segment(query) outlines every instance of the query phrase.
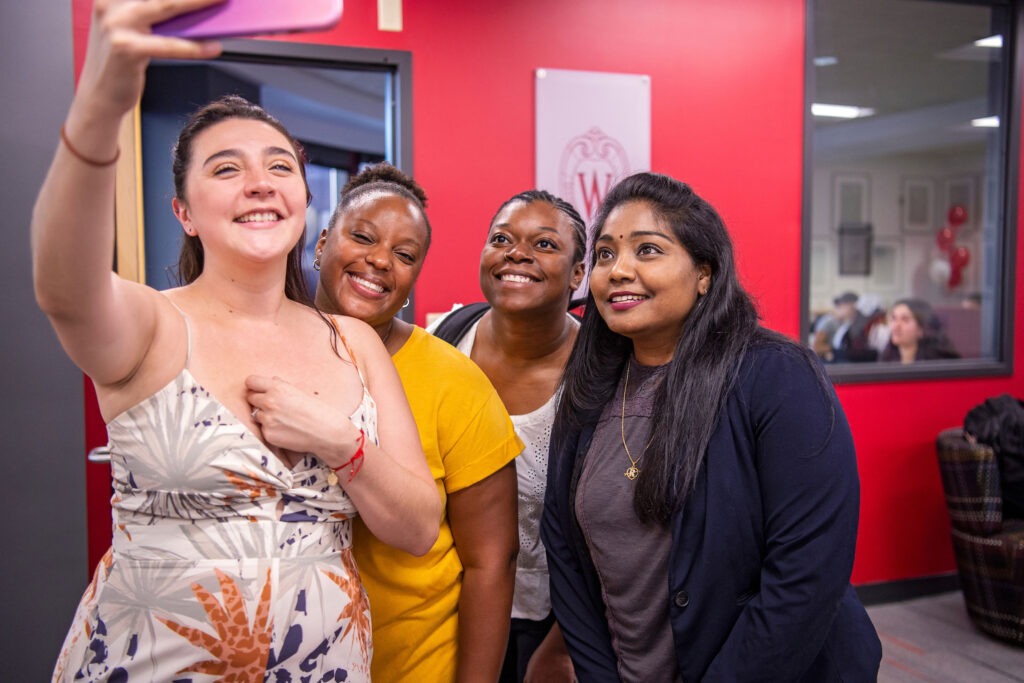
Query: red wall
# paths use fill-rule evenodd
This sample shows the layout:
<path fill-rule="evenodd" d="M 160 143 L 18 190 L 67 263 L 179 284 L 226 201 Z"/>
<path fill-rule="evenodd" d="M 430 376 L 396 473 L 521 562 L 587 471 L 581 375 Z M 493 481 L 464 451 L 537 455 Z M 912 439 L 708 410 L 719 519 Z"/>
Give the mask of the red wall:
<path fill-rule="evenodd" d="M 477 259 L 489 219 L 501 201 L 534 183 L 533 71 L 538 67 L 650 74 L 652 81 L 652 169 L 686 180 L 719 209 L 733 233 L 745 284 L 756 295 L 767 325 L 792 335 L 799 332 L 804 38 L 804 0 L 652 1 L 626 4 L 617 0 L 518 0 L 512 4 L 454 0 L 443 3 L 404 2 L 404 32 L 378 32 L 375 1 L 348 0 L 341 25 L 329 32 L 287 39 L 340 45 L 407 50 L 413 53 L 414 172 L 430 196 L 434 243 L 417 289 L 417 320 L 430 311 L 447 310 L 452 302 L 478 300 Z M 953 570 L 948 524 L 935 463 L 933 440 L 940 429 L 961 423 L 966 411 L 989 395 L 1008 392 L 1024 396 L 1024 376 L 1020 372 L 1009 378 L 841 386 L 838 391 L 855 434 L 862 482 L 862 519 L 854 583 L 905 579 Z M 90 527 L 94 559 L 109 542 L 109 513 L 94 496 Z M 76 44 L 80 60 L 91 0 L 72 0 L 76 13 Z M 1024 277 L 1017 283 L 1016 300 L 1024 300 Z M 1024 323 L 1016 320 L 1016 339 L 1024 336 Z M 1015 368 L 1024 361 L 1018 344 Z"/>

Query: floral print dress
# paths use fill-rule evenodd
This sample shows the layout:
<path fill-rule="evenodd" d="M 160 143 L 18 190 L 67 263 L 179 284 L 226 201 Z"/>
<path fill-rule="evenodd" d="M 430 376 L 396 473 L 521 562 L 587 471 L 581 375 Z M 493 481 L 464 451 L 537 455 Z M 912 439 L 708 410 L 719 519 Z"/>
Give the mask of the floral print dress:
<path fill-rule="evenodd" d="M 83 596 L 54 671 L 53 681 L 300 682 L 368 681 L 372 650 L 369 606 L 350 551 L 353 504 L 340 486 L 328 484 L 329 468 L 310 453 L 290 469 L 193 378 L 186 366 L 170 383 L 108 423 L 113 479 L 113 542 Z M 362 401 L 351 418 L 376 443 L 376 407 L 364 384 Z"/>

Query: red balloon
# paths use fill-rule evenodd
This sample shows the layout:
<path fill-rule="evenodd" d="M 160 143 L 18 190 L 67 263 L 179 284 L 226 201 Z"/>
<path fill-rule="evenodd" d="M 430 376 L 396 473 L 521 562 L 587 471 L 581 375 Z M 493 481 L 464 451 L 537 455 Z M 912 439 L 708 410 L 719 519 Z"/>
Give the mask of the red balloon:
<path fill-rule="evenodd" d="M 966 222 L 968 218 L 966 209 L 962 205 L 956 204 L 950 207 L 948 211 L 947 218 L 949 225 L 955 230 L 959 228 L 962 224 Z"/>
<path fill-rule="evenodd" d="M 937 233 L 936 242 L 940 250 L 947 252 L 949 252 L 955 241 L 955 235 L 953 230 L 948 226 L 944 227 Z"/>
<path fill-rule="evenodd" d="M 951 252 L 949 257 L 951 265 L 954 270 L 959 270 L 966 266 L 970 261 L 970 250 L 965 246 L 959 246 Z"/>
<path fill-rule="evenodd" d="M 962 281 L 962 275 L 961 268 L 954 265 L 951 269 L 950 276 L 948 282 L 948 288 L 952 289 L 958 286 Z"/>

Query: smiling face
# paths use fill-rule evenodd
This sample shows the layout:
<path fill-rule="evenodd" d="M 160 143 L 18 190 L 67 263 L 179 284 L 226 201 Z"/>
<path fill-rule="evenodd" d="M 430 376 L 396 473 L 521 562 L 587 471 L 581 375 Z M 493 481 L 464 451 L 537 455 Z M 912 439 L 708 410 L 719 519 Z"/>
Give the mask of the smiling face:
<path fill-rule="evenodd" d="M 171 204 L 187 235 L 198 235 L 202 243 L 207 265 L 237 254 L 245 261 L 258 263 L 284 258 L 303 234 L 306 205 L 306 188 L 301 172 L 301 165 L 288 139 L 268 123 L 250 119 L 230 118 L 212 125 L 198 134 L 192 143 L 191 159 L 185 179 L 183 197 L 176 197 Z"/>
<path fill-rule="evenodd" d="M 421 211 L 412 201 L 400 196 L 383 192 L 371 192 L 358 199 L 341 214 L 333 228 L 321 237 L 317 245 L 317 252 L 321 265 L 315 303 L 322 309 L 359 318 L 381 331 L 387 327 L 406 301 L 422 267 L 427 248 L 427 228 Z"/>
<path fill-rule="evenodd" d="M 709 290 L 711 269 L 709 265 L 697 265 L 669 226 L 643 201 L 627 201 L 611 211 L 595 241 L 595 263 L 590 278 L 590 287 L 598 312 L 611 330 L 632 340 L 637 361 L 649 365 L 663 364 L 671 360 L 685 323 L 700 297 Z"/>
<path fill-rule="evenodd" d="M 567 216 L 554 206 L 544 201 L 512 202 L 499 212 L 492 222 L 480 259 L 480 285 L 485 298 L 495 309 L 508 312 L 524 312 L 552 306 L 565 310 L 572 291 L 578 288 L 583 276 L 583 263 L 574 263 L 575 234 L 573 225 Z"/>

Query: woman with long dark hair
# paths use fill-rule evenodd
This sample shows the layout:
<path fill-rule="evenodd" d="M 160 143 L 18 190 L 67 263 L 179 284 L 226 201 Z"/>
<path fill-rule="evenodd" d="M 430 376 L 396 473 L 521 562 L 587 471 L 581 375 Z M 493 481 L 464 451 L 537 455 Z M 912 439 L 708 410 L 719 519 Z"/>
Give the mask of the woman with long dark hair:
<path fill-rule="evenodd" d="M 853 442 L 841 406 L 811 352 L 760 325 L 755 306 L 738 281 L 730 238 L 717 212 L 683 183 L 662 175 L 641 172 L 622 181 L 606 196 L 592 230 L 590 292 L 582 327 L 567 366 L 553 434 L 542 538 L 548 551 L 553 605 L 580 681 L 651 680 L 873 681 L 882 654 L 875 631 L 849 583 L 857 530 L 859 489 Z"/>
<path fill-rule="evenodd" d="M 930 304 L 922 299 L 907 298 L 898 300 L 892 306 L 889 313 L 889 342 L 883 350 L 880 359 L 887 362 L 898 361 L 903 364 L 907 364 L 922 360 L 956 359 L 960 357 L 953 347 L 952 343 L 942 329 L 941 323 Z"/>

